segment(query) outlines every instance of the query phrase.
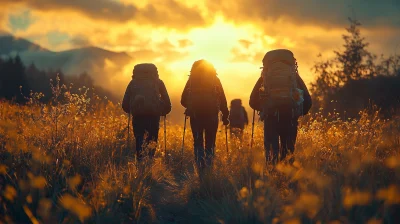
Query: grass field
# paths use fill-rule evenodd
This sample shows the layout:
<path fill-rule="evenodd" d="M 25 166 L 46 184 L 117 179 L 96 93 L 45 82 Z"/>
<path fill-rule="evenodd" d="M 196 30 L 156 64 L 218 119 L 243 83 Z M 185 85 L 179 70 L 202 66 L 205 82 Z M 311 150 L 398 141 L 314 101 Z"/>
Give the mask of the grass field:
<path fill-rule="evenodd" d="M 339 113 L 325 117 L 318 113 L 302 118 L 295 153 L 296 162 L 292 165 L 282 163 L 274 167 L 264 164 L 262 123 L 256 122 L 253 149 L 249 148 L 251 127 L 246 129 L 243 141 L 230 138 L 228 154 L 226 150 L 224 128 L 217 135 L 217 147 L 214 165 L 201 182 L 194 167 L 192 139 L 190 128 L 186 130 L 184 154 L 181 154 L 183 127 L 167 124 L 166 153 L 165 155 L 163 124 L 161 124 L 159 141 L 155 160 L 138 166 L 133 162 L 133 137 L 127 145 L 127 118 L 120 106 L 111 103 L 103 104 L 98 100 L 88 100 L 85 94 L 75 95 L 56 88 L 55 93 L 56 98 L 51 106 L 38 103 L 34 94 L 30 104 L 22 106 L 4 102 L 0 103 L 0 221 L 4 223 L 228 223 L 398 223 L 400 199 L 400 117 L 382 121 L 378 116 L 360 112 L 361 116 L 359 120 L 344 119 Z M 63 96 L 63 101 L 57 101 L 58 96 Z"/>

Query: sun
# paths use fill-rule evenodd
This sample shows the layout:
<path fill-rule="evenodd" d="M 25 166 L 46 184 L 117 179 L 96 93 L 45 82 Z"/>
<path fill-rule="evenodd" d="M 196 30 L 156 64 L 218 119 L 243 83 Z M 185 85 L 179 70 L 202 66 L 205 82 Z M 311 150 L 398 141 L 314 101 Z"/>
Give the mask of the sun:
<path fill-rule="evenodd" d="M 261 49 L 266 49 L 271 47 L 275 40 L 271 37 L 267 36 L 260 38 L 255 38 L 255 34 L 260 32 L 257 28 L 250 25 L 240 25 L 234 24 L 226 20 L 222 17 L 217 17 L 213 24 L 207 27 L 193 29 L 185 34 L 185 38 L 191 41 L 192 45 L 186 48 L 187 52 L 187 56 L 180 60 L 172 62 L 168 66 L 173 75 L 171 85 L 172 89 L 181 90 L 185 84 L 190 74 L 190 70 L 194 62 L 201 59 L 207 60 L 215 67 L 218 77 L 221 81 L 228 99 L 235 98 L 239 98 L 246 99 L 250 93 L 259 76 L 260 71 L 258 63 L 251 60 L 257 53 Z M 235 55 L 234 49 L 240 47 L 244 40 L 248 40 L 250 47 L 241 49 L 245 55 L 246 53 L 249 59 L 240 61 L 233 59 Z"/>

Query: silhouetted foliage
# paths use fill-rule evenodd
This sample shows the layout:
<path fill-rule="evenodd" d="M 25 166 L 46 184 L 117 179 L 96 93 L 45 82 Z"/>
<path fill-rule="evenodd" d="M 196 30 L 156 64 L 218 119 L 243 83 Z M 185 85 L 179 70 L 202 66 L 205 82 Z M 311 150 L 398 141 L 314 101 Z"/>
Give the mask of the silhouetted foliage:
<path fill-rule="evenodd" d="M 313 95 L 314 106 L 314 110 L 318 110 L 322 107 L 325 113 L 335 111 L 346 112 L 348 116 L 353 117 L 358 116 L 358 112 L 373 105 L 379 106 L 387 117 L 399 106 L 399 95 L 395 89 L 400 87 L 400 57 L 396 55 L 385 58 L 382 54 L 380 58 L 370 52 L 367 48 L 369 44 L 361 34 L 360 29 L 361 23 L 356 20 L 349 18 L 350 26 L 346 29 L 347 33 L 342 36 L 344 41 L 343 50 L 339 51 L 334 51 L 335 57 L 331 59 L 319 61 L 315 63 L 313 70 L 317 75 L 316 81 L 312 83 L 311 91 Z"/>
<path fill-rule="evenodd" d="M 27 94 L 29 87 L 24 65 L 23 64 L 20 57 L 18 55 L 14 58 L 9 58 L 6 60 L 0 60 L 0 97 L 9 100 L 13 100 L 18 103 L 24 102 L 24 98 L 23 95 Z"/>
<path fill-rule="evenodd" d="M 60 69 L 44 71 L 39 69 L 32 63 L 26 69 L 19 56 L 14 57 L 16 58 L 0 59 L 0 99 L 13 100 L 19 103 L 23 103 L 30 94 L 30 92 L 39 92 L 43 94 L 40 100 L 42 102 L 49 102 L 51 99 L 53 94 L 52 89 L 50 84 L 56 85 L 57 81 L 60 86 L 65 85 L 71 93 L 79 93 L 83 91 L 82 86 L 89 90 L 87 94 L 90 98 L 96 95 L 106 100 L 110 100 L 114 102 L 118 101 L 117 97 L 113 96 L 113 94 L 106 90 L 95 85 L 93 79 L 85 72 L 79 75 L 72 75 L 66 76 Z"/>

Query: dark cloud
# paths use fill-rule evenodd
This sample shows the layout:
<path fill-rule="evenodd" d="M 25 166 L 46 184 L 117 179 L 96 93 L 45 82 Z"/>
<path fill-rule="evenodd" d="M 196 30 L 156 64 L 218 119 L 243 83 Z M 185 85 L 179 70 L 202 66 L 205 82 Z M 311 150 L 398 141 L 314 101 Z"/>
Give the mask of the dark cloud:
<path fill-rule="evenodd" d="M 188 7 L 176 0 L 165 0 L 147 4 L 144 8 L 139 8 L 132 4 L 127 4 L 114 0 L 0 0 L 0 4 L 8 5 L 19 4 L 23 4 L 35 10 L 44 11 L 63 11 L 67 10 L 79 12 L 88 17 L 93 19 L 111 22 L 119 22 L 138 21 L 162 27 L 163 26 L 180 29 L 186 29 L 195 26 L 200 26 L 206 23 L 205 19 L 202 17 L 200 9 L 193 7 Z"/>
<path fill-rule="evenodd" d="M 0 0 L 0 2 L 13 3 L 24 3 L 31 8 L 43 11 L 56 10 L 71 10 L 80 12 L 92 18 L 97 19 L 105 19 L 110 21 L 114 21 L 121 22 L 129 20 L 134 17 L 137 11 L 136 7 L 132 5 L 127 5 L 117 1 L 107 0 L 54 0 Z"/>
<path fill-rule="evenodd" d="M 305 0 L 301 1 L 295 0 L 282 0 L 278 1 L 272 0 L 248 0 L 226 1 L 217 1 L 209 0 L 208 5 L 211 11 L 217 12 L 221 12 L 229 19 L 239 23 L 242 22 L 246 23 L 250 21 L 255 21 L 262 22 L 268 20 L 276 21 L 280 19 L 285 19 L 297 24 L 310 24 L 325 25 L 326 27 L 341 26 L 347 23 L 347 17 L 355 17 L 367 26 L 383 25 L 390 26 L 400 26 L 400 1 L 396 0 L 337 0 L 333 1 L 319 0 Z"/>
<path fill-rule="evenodd" d="M 142 19 L 153 24 L 158 24 L 168 26 L 171 28 L 186 29 L 191 28 L 195 26 L 202 26 L 212 21 L 206 21 L 204 17 L 201 14 L 201 10 L 195 7 L 188 7 L 179 2 L 175 0 L 165 0 L 157 4 L 149 4 L 144 8 L 140 10 L 141 18 Z"/>

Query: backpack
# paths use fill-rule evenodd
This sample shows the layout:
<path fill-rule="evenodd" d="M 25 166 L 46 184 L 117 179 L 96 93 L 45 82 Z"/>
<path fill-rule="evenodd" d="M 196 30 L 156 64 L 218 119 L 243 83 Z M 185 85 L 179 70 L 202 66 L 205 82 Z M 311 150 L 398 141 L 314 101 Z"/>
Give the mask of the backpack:
<path fill-rule="evenodd" d="M 242 107 L 242 103 L 240 99 L 235 99 L 231 101 L 231 107 L 229 117 L 230 125 L 231 127 L 244 128 L 246 118 L 245 117 L 244 108 Z"/>
<path fill-rule="evenodd" d="M 159 88 L 159 78 L 157 68 L 154 64 L 146 63 L 135 65 L 132 78 L 130 92 L 130 111 L 133 116 L 140 115 L 150 115 L 159 116 L 161 112 L 161 102 Z"/>
<path fill-rule="evenodd" d="M 199 60 L 194 63 L 192 67 L 188 82 L 189 82 L 189 109 L 193 114 L 202 115 L 219 114 L 219 95 L 217 87 L 217 76 L 216 72 L 214 68 L 211 64 L 204 60 Z"/>
<path fill-rule="evenodd" d="M 262 61 L 263 65 L 262 80 L 263 78 L 262 89 L 262 97 L 264 100 L 264 114 L 268 115 L 272 113 L 275 114 L 290 115 L 293 117 L 300 115 L 302 107 L 299 102 L 300 94 L 303 92 L 297 88 L 297 79 L 296 81 L 297 71 L 296 62 L 293 54 L 291 51 L 284 49 L 278 49 L 266 53 Z"/>

